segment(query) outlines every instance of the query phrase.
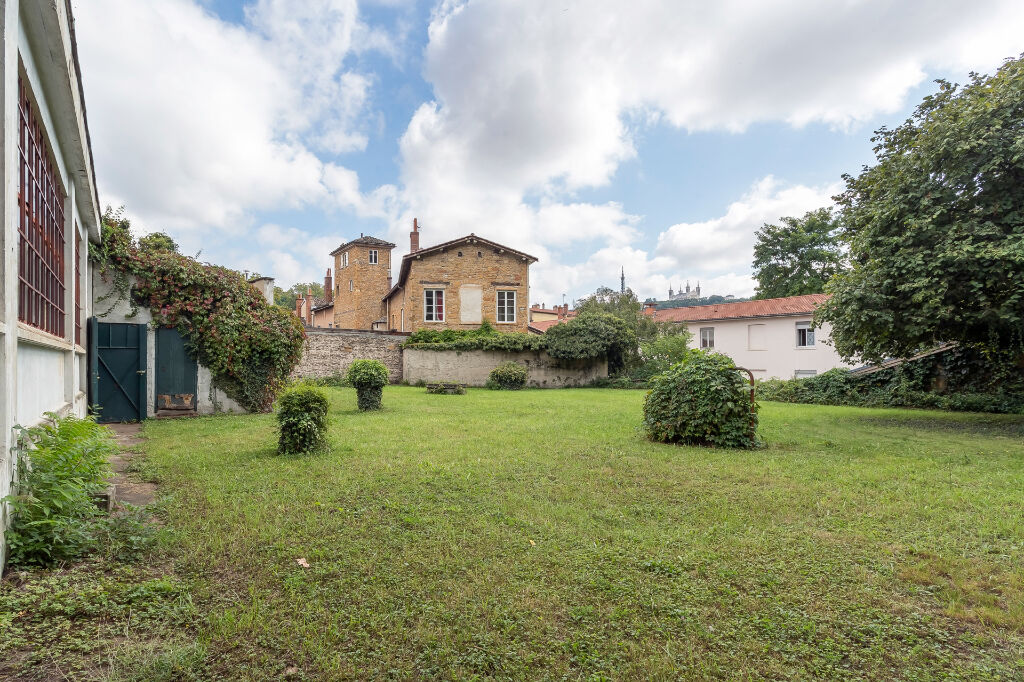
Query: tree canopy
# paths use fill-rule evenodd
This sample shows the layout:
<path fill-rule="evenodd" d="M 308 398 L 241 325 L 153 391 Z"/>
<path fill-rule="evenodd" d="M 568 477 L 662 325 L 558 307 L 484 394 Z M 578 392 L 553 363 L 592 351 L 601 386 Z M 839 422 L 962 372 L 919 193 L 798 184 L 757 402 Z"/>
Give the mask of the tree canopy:
<path fill-rule="evenodd" d="M 1009 60 L 991 77 L 973 76 L 964 88 L 940 80 L 938 92 L 925 98 L 908 120 L 893 130 L 882 128 L 873 137 L 877 162 L 856 176 L 844 176 L 847 188 L 838 198 L 852 268 L 834 277 L 825 289 L 832 297 L 818 312 L 816 319 L 832 323 L 832 340 L 842 356 L 878 360 L 886 356 L 905 357 L 941 341 L 956 341 L 1021 352 L 1024 330 L 1024 59 Z"/>
<path fill-rule="evenodd" d="M 764 224 L 756 233 L 757 240 L 754 249 L 753 273 L 758 282 L 755 298 L 764 299 L 824 292 L 826 282 L 843 268 L 842 244 L 839 235 L 839 221 L 829 207 L 807 212 L 803 217 L 782 217 L 779 224 Z"/>
<path fill-rule="evenodd" d="M 305 296 L 307 290 L 311 290 L 313 297 L 323 299 L 325 295 L 322 283 L 311 282 L 307 283 L 297 283 L 286 289 L 274 286 L 274 303 L 290 310 L 294 310 L 297 298 Z"/>
<path fill-rule="evenodd" d="M 578 301 L 575 308 L 578 314 L 593 313 L 609 313 L 623 321 L 639 341 L 650 341 L 660 336 L 681 333 L 685 326 L 668 323 L 659 323 L 643 314 L 643 306 L 632 290 L 627 288 L 625 292 L 616 291 L 606 287 L 601 287 L 593 294 Z"/>
<path fill-rule="evenodd" d="M 178 245 L 170 236 L 162 232 L 154 232 L 138 238 L 138 246 L 141 251 L 146 252 L 165 251 L 178 253 Z"/>

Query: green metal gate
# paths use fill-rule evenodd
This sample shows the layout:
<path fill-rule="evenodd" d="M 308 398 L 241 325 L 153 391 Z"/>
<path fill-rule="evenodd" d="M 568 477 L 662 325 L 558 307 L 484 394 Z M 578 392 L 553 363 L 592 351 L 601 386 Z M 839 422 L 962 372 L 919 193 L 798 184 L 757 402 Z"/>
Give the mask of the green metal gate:
<path fill-rule="evenodd" d="M 156 411 L 195 412 L 197 400 L 197 383 L 198 369 L 196 361 L 187 354 L 183 338 L 176 328 L 162 327 L 156 331 Z"/>
<path fill-rule="evenodd" d="M 98 413 L 98 420 L 102 422 L 117 422 L 140 421 L 146 417 L 146 352 L 147 324 L 101 323 L 95 318 L 89 319 L 90 358 L 90 403 Z"/>

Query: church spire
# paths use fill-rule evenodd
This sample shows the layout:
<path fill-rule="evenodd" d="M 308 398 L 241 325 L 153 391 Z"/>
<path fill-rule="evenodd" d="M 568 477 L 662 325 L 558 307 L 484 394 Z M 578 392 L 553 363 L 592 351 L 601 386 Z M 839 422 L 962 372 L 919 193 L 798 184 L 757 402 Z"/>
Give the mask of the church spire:
<path fill-rule="evenodd" d="M 620 293 L 624 294 L 626 289 L 625 285 L 625 281 L 624 268 L 623 266 L 621 273 L 620 280 Z"/>

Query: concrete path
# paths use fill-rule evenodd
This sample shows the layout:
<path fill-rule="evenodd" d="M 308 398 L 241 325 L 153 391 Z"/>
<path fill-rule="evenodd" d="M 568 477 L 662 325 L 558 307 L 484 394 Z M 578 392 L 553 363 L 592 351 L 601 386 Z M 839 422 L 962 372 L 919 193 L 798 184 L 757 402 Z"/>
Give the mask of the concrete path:
<path fill-rule="evenodd" d="M 123 502 L 138 506 L 149 504 L 155 501 L 156 485 L 148 482 L 140 481 L 137 475 L 129 471 L 133 458 L 141 456 L 141 446 L 144 440 L 141 434 L 142 426 L 138 423 L 119 423 L 106 425 L 115 433 L 116 439 L 121 448 L 121 452 L 111 458 L 110 462 L 115 475 L 111 482 L 115 485 L 115 502 Z"/>

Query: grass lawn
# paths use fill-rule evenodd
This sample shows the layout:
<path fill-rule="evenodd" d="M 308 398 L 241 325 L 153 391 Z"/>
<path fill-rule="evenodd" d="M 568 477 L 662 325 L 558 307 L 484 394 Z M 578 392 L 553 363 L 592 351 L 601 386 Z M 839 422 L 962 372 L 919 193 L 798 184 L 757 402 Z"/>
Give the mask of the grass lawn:
<path fill-rule="evenodd" d="M 767 447 L 749 453 L 649 444 L 638 430 L 643 392 L 581 389 L 511 393 L 472 390 L 465 396 L 428 395 L 419 388 L 389 387 L 380 413 L 359 414 L 351 389 L 329 389 L 332 404 L 329 454 L 277 457 L 273 415 L 233 416 L 146 423 L 147 474 L 160 480 L 166 536 L 150 561 L 132 566 L 97 564 L 9 581 L 0 594 L 0 633 L 0 655 L 37 646 L 20 675 L 43 670 L 62 631 L 94 659 L 81 674 L 133 679 L 565 678 L 570 679 L 1024 679 L 1024 418 L 914 411 L 763 404 L 760 431 Z"/>

